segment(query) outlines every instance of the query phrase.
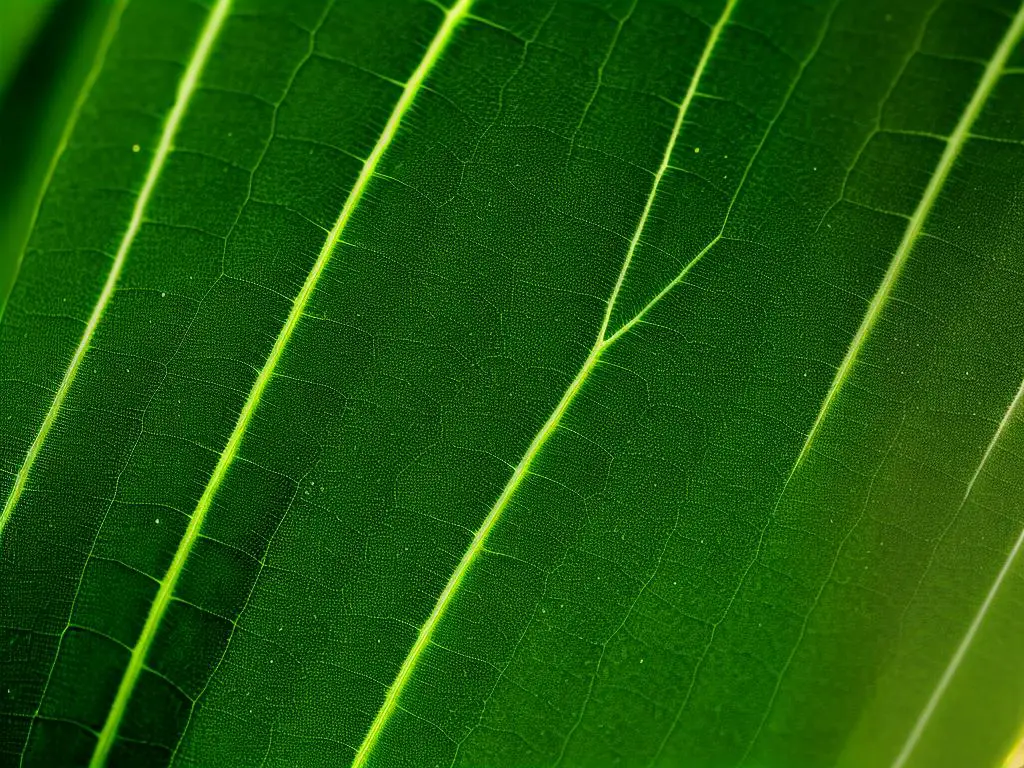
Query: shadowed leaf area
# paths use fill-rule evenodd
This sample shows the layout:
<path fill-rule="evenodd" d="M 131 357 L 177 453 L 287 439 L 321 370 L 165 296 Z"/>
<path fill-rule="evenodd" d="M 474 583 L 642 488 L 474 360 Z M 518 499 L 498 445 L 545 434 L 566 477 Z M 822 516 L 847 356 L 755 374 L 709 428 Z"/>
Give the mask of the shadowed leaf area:
<path fill-rule="evenodd" d="M 111 0 L 39 202 L 0 333 L 0 766 L 223 766 L 833 768 L 1003 768 L 1024 726 L 1024 287 L 1024 8 L 1012 0 L 295 0 Z"/>

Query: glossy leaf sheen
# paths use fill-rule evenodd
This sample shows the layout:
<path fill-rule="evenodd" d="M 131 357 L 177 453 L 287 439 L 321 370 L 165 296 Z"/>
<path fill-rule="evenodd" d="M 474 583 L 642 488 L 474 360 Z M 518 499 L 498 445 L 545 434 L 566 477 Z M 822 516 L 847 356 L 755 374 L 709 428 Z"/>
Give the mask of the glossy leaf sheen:
<path fill-rule="evenodd" d="M 4 765 L 707 766 L 1000 766 L 1024 721 L 1024 563 L 1022 264 L 1024 184 L 1024 9 L 1010 0 L 709 0 L 527 1 L 328 0 L 134 0 L 109 6 L 106 33 L 60 148 L 0 330 L 0 754 Z"/>

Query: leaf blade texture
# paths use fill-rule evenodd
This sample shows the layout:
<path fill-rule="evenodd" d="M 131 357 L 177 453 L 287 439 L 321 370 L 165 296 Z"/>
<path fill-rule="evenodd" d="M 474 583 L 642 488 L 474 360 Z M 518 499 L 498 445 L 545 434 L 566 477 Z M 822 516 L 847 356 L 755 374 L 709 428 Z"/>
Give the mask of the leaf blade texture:
<path fill-rule="evenodd" d="M 130 0 L 68 125 L 0 331 L 3 514 L 0 518 L 5 758 L 26 765 L 814 765 L 889 766 L 999 765 L 1014 747 L 1024 715 L 1019 667 L 1021 519 L 1019 281 L 1024 7 L 1005 2 L 657 3 L 352 2 L 221 0 L 201 5 Z"/>

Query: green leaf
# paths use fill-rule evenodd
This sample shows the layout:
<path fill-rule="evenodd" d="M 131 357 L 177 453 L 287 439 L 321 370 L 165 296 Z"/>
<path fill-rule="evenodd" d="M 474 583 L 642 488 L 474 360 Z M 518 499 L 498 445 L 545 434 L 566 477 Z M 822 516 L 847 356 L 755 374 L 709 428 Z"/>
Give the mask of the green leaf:
<path fill-rule="evenodd" d="M 695 766 L 739 768 L 1001 766 L 1024 726 L 1024 564 L 1022 253 L 1024 238 L 1024 7 L 1004 0 L 610 0 L 606 2 L 369 0 L 136 0 L 108 6 L 107 27 L 56 156 L 0 333 L 0 753 L 9 765 Z"/>
<path fill-rule="evenodd" d="M 109 0 L 64 0 L 59 4 L 44 0 L 7 0 L 0 8 L 0 183 L 0 314 L 3 309 L 39 205 L 39 197 L 47 182 L 57 148 L 66 138 L 69 114 L 75 109 L 96 48 L 100 45 L 110 6 Z"/>
<path fill-rule="evenodd" d="M 21 57 L 54 4 L 54 0 L 8 0 L 0 9 L 0 93 L 4 93 Z"/>

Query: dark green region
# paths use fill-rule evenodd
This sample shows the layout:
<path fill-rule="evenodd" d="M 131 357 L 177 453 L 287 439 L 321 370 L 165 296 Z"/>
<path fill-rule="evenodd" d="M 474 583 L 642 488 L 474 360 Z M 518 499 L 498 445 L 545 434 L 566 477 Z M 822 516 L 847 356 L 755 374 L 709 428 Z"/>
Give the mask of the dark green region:
<path fill-rule="evenodd" d="M 32 18 L 32 23 L 26 22 L 17 28 L 22 39 L 3 38 L 0 43 L 3 48 L 4 70 L 5 79 L 0 81 L 0 241 L 0 315 L 17 271 L 49 166 L 96 50 L 111 0 L 5 0 L 3 22 L 12 22 L 18 13 Z M 11 23 L 3 34 L 13 33 L 15 25 Z"/>
<path fill-rule="evenodd" d="M 1024 564 L 1011 557 L 1024 527 L 1024 10 L 1018 0 L 479 0 L 448 36 L 445 5 L 430 0 L 130 0 L 40 207 L 0 324 L 0 768 L 87 766 L 100 753 L 110 768 L 998 768 L 1024 723 Z M 5 161 L 19 179 L 40 178 L 87 58 L 58 62 L 93 23 L 69 24 L 63 4 L 31 54 L 5 107 Z M 3 180 L 25 223 L 39 182 Z M 609 334 L 628 329 L 590 358 L 606 316 Z M 448 42 L 419 88 L 425 53 Z M 329 260 L 318 258 L 345 222 Z"/>

